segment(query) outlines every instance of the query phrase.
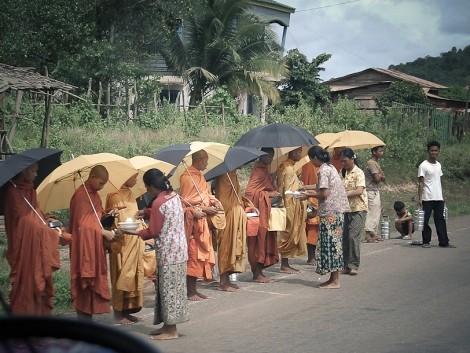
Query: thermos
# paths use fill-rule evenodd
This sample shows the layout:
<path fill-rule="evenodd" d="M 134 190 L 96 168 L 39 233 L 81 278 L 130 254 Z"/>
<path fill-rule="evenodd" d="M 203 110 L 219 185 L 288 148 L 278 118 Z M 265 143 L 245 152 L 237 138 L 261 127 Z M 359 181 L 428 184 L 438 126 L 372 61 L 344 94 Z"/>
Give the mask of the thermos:
<path fill-rule="evenodd" d="M 384 216 L 382 217 L 381 226 L 381 235 L 384 240 L 386 240 L 390 239 L 390 223 L 389 218 L 388 216 Z"/>
<path fill-rule="evenodd" d="M 229 278 L 230 282 L 237 282 L 237 273 L 234 273 L 230 274 Z"/>
<path fill-rule="evenodd" d="M 424 225 L 425 211 L 420 208 L 420 209 L 415 210 L 414 217 L 414 226 L 416 231 L 423 231 L 424 227 Z"/>
<path fill-rule="evenodd" d="M 444 205 L 444 208 L 443 215 L 446 222 L 447 224 L 448 220 L 448 209 L 446 205 Z"/>

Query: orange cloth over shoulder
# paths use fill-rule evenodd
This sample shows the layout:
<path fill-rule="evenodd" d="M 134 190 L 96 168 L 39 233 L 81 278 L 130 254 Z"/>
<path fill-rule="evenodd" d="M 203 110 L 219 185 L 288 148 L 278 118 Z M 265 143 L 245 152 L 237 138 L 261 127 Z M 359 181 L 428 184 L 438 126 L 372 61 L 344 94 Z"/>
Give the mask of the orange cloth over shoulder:
<path fill-rule="evenodd" d="M 260 211 L 258 236 L 247 239 L 248 247 L 248 259 L 252 268 L 256 267 L 259 262 L 266 267 L 276 264 L 279 260 L 279 256 L 277 244 L 277 232 L 272 232 L 268 231 L 268 227 L 271 208 L 271 201 L 268 193 L 276 190 L 269 172 L 269 166 L 258 160 L 254 165 L 246 188 L 245 195 L 254 205 Z"/>
<path fill-rule="evenodd" d="M 70 263 L 71 289 L 72 301 L 75 308 L 80 311 L 89 314 L 97 314 L 110 312 L 110 291 L 107 278 L 107 269 L 106 252 L 103 243 L 102 229 L 100 223 L 93 210 L 90 199 L 96 210 L 98 217 L 102 218 L 103 210 L 101 200 L 99 194 L 91 189 L 86 181 L 85 186 L 81 185 L 76 191 L 71 200 L 70 207 L 70 227 L 73 240 L 70 249 Z"/>
<path fill-rule="evenodd" d="M 301 173 L 301 180 L 304 185 L 316 185 L 318 181 L 318 176 L 317 171 L 314 165 L 310 162 L 302 166 Z M 319 217 L 317 216 L 307 220 L 306 225 L 307 244 L 317 245 L 318 241 L 319 223 Z M 318 200 L 315 198 L 308 198 L 307 203 L 311 205 L 316 209 L 318 208 Z"/>
<path fill-rule="evenodd" d="M 212 279 L 212 274 L 211 270 L 215 263 L 215 256 L 212 241 L 212 236 L 207 221 L 205 217 L 198 220 L 194 218 L 194 208 L 190 206 L 211 206 L 216 202 L 216 198 L 211 194 L 209 186 L 201 172 L 191 165 L 180 177 L 180 195 L 184 200 L 183 205 L 185 217 L 185 230 L 188 241 L 188 262 L 187 275 L 194 277 L 203 277 L 207 280 Z"/>
<path fill-rule="evenodd" d="M 11 309 L 14 314 L 48 315 L 52 313 L 54 291 L 52 273 L 60 268 L 60 259 L 58 247 L 59 243 L 59 235 L 57 231 L 48 227 L 34 212 L 21 195 L 26 198 L 45 221 L 44 216 L 39 208 L 33 184 L 14 179 L 18 191 L 11 184 L 5 187 L 5 211 L 4 220 L 8 243 L 8 248 L 6 256 L 11 269 L 9 277 L 11 283 L 10 300 Z"/>

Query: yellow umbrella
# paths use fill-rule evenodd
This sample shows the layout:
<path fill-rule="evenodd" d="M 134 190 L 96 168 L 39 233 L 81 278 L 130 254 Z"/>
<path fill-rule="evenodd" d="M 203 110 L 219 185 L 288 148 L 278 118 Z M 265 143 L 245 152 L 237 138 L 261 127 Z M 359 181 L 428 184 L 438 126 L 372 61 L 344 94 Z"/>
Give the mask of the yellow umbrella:
<path fill-rule="evenodd" d="M 288 147 L 274 148 L 275 152 L 273 159 L 273 161 L 270 166 L 270 172 L 273 173 L 277 170 L 281 163 L 287 159 L 289 152 L 294 150 L 300 147 L 302 147 L 302 151 L 301 154 L 302 158 L 300 161 L 296 162 L 294 166 L 295 170 L 300 169 L 308 160 L 306 162 L 305 157 L 308 158 L 307 154 L 310 146 L 294 146 L 296 147 Z"/>
<path fill-rule="evenodd" d="M 338 138 L 329 145 L 329 149 L 333 149 L 336 147 L 349 147 L 355 150 L 372 148 L 378 146 L 384 146 L 385 144 L 383 141 L 373 134 L 365 131 L 353 130 L 346 130 L 336 134 Z"/>
<path fill-rule="evenodd" d="M 324 133 L 316 135 L 315 137 L 319 142 L 319 146 L 323 147 L 321 148 L 326 148 L 330 149 L 329 146 L 338 140 L 339 136 L 338 137 L 338 133 L 332 133 L 326 132 L 328 133 Z"/>
<path fill-rule="evenodd" d="M 148 170 L 154 168 L 161 170 L 167 176 L 175 167 L 173 164 L 155 159 L 151 157 L 145 156 L 136 156 L 129 159 L 129 161 L 134 168 L 139 172 L 137 179 L 137 184 L 131 189 L 135 196 L 143 195 L 146 191 L 145 186 L 143 180 L 143 174 Z"/>
<path fill-rule="evenodd" d="M 89 173 L 93 166 L 102 165 L 108 170 L 109 176 L 109 180 L 99 194 L 103 197 L 110 193 L 120 189 L 123 184 L 133 175 L 137 174 L 136 170 L 126 158 L 110 153 L 99 153 L 90 155 L 82 155 L 72 160 L 62 164 L 44 179 L 37 189 L 37 195 L 40 207 L 44 212 L 69 208 L 70 201 L 75 191 L 88 177 Z"/>

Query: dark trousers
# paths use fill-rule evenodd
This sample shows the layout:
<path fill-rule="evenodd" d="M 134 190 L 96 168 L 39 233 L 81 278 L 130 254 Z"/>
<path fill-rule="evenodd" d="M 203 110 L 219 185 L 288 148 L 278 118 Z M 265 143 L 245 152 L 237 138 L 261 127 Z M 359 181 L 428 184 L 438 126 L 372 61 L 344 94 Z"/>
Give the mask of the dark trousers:
<path fill-rule="evenodd" d="M 439 246 L 444 247 L 448 245 L 449 241 L 447 233 L 446 221 L 444 217 L 444 201 L 423 201 L 422 203 L 423 209 L 425 213 L 424 220 L 424 228 L 422 232 L 422 236 L 423 244 L 429 244 L 431 241 L 432 231 L 428 223 L 432 212 L 434 217 L 434 222 L 438 238 Z"/>

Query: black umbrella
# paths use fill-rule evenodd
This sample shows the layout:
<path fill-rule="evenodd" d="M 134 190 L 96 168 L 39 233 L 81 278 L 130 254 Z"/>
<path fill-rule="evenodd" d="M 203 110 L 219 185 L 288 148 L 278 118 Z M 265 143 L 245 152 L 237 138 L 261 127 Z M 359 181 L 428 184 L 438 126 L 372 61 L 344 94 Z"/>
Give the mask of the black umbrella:
<path fill-rule="evenodd" d="M 6 160 L 0 163 L 0 194 L 3 194 L 3 186 L 6 184 L 19 173 L 35 163 L 38 164 L 37 176 L 34 182 L 34 187 L 36 187 L 56 168 L 61 165 L 60 157 L 63 151 L 59 150 L 46 148 L 35 148 L 13 155 Z M 3 206 L 4 201 L 2 196 L 0 195 L 0 214 L 3 214 L 4 204 Z"/>
<path fill-rule="evenodd" d="M 237 168 L 258 158 L 266 153 L 250 147 L 240 146 L 234 146 L 229 149 L 224 159 L 224 162 L 207 172 L 204 176 L 207 181 L 209 181 L 219 176 L 230 172 Z"/>
<path fill-rule="evenodd" d="M 35 163 L 38 163 L 38 169 L 37 176 L 34 182 L 34 186 L 37 187 L 45 178 L 48 175 L 61 164 L 60 157 L 63 151 L 59 150 L 46 148 L 34 148 L 14 155 L 0 163 L 0 187 L 7 183 L 11 179 L 24 170 Z"/>
<path fill-rule="evenodd" d="M 175 144 L 164 148 L 155 153 L 153 157 L 155 159 L 167 162 L 176 166 L 180 164 L 184 157 L 191 151 L 191 146 L 188 142 L 184 144 Z"/>
<path fill-rule="evenodd" d="M 309 146 L 319 144 L 315 137 L 306 130 L 302 128 L 293 125 L 280 123 L 274 123 L 262 126 L 253 129 L 244 134 L 235 144 L 235 146 L 262 147 L 270 147 L 275 148 L 282 147 L 305 146 Z"/>

